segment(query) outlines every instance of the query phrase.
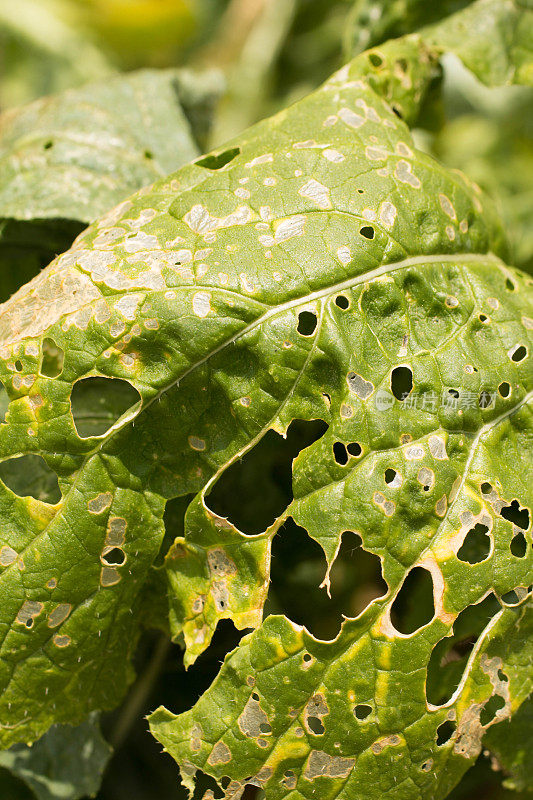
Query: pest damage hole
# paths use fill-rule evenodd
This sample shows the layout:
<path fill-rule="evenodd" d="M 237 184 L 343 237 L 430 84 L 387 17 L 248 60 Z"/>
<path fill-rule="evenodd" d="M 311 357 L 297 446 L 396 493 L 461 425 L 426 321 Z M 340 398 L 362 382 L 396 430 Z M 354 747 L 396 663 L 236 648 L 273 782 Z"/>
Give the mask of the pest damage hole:
<path fill-rule="evenodd" d="M 316 735 L 320 735 L 325 732 L 325 728 L 323 724 L 319 717 L 311 716 L 307 718 L 307 724 L 310 730 Z"/>
<path fill-rule="evenodd" d="M 372 712 L 372 707 L 367 704 L 359 704 L 354 707 L 353 713 L 358 720 L 363 720 L 367 718 Z"/>
<path fill-rule="evenodd" d="M 482 494 L 488 495 L 492 492 L 492 488 L 491 484 L 487 482 L 483 482 L 480 487 L 481 489 Z"/>
<path fill-rule="evenodd" d="M 384 476 L 385 482 L 389 485 L 393 484 L 395 480 L 398 473 L 393 469 L 388 467 L 385 471 Z"/>
<path fill-rule="evenodd" d="M 359 457 L 362 452 L 362 448 L 360 444 L 356 442 L 352 442 L 347 445 L 346 448 L 350 456 L 355 457 Z"/>
<path fill-rule="evenodd" d="M 151 160 L 154 158 L 153 153 L 149 150 L 145 150 L 144 153 L 144 157 L 149 160 Z"/>
<path fill-rule="evenodd" d="M 14 363 L 16 371 L 20 373 L 23 369 L 23 365 L 20 359 L 17 359 Z"/>
<path fill-rule="evenodd" d="M 226 150 L 218 154 L 210 154 L 196 161 L 195 164 L 210 170 L 219 170 L 229 163 L 240 153 L 240 147 L 234 147 Z"/>
<path fill-rule="evenodd" d="M 19 496 L 30 496 L 43 502 L 54 504 L 61 500 L 61 494 L 56 473 L 52 470 L 41 456 L 34 454 L 30 454 L 4 460 L 0 464 L 0 478 L 9 489 Z"/>
<path fill-rule="evenodd" d="M 469 657 L 480 635 L 488 623 L 502 607 L 492 592 L 484 600 L 461 611 L 454 622 L 452 634 L 444 638 L 434 646 L 428 663 L 426 683 L 426 695 L 428 702 L 438 706 L 445 704 L 452 696 L 460 682 Z"/>
<path fill-rule="evenodd" d="M 467 534 L 457 554 L 459 560 L 472 564 L 478 563 L 484 561 L 489 555 L 491 543 L 489 536 L 487 534 L 489 530 L 487 526 L 481 523 L 477 523 Z"/>
<path fill-rule="evenodd" d="M 412 370 L 408 367 L 404 366 L 394 367 L 391 373 L 390 380 L 391 390 L 395 398 L 400 401 L 404 400 L 411 391 L 413 387 L 413 377 Z"/>
<path fill-rule="evenodd" d="M 502 382 L 498 387 L 498 391 L 502 397 L 506 398 L 510 395 L 511 389 L 511 385 L 507 382 Z"/>
<path fill-rule="evenodd" d="M 333 452 L 335 460 L 339 465 L 345 465 L 348 461 L 348 452 L 346 446 L 342 442 L 338 441 L 333 444 Z"/>
<path fill-rule="evenodd" d="M 528 353 L 526 346 L 521 345 L 512 353 L 511 358 L 513 362 L 518 363 L 524 360 Z"/>
<path fill-rule="evenodd" d="M 511 522 L 526 531 L 529 527 L 529 512 L 527 508 L 521 508 L 517 499 L 514 499 L 511 504 L 502 508 L 500 514 L 503 518 Z"/>
<path fill-rule="evenodd" d="M 369 60 L 372 65 L 373 66 L 378 67 L 382 65 L 383 61 L 383 60 L 378 54 L 374 53 L 370 53 L 369 56 Z"/>
<path fill-rule="evenodd" d="M 349 305 L 349 302 L 348 298 L 343 295 L 338 295 L 335 300 L 335 304 L 340 308 L 344 310 L 348 309 Z"/>
<path fill-rule="evenodd" d="M 511 279 L 507 278 L 506 283 L 506 287 L 508 291 L 515 291 L 515 285 Z"/>
<path fill-rule="evenodd" d="M 483 390 L 480 394 L 478 400 L 478 404 L 480 408 L 484 409 L 489 407 L 493 402 L 493 394 L 487 390 Z"/>
<path fill-rule="evenodd" d="M 207 505 L 218 516 L 226 518 L 241 531 L 251 535 L 264 531 L 277 519 L 293 498 L 292 485 L 292 460 L 304 449 L 311 445 L 323 436 L 328 427 L 322 420 L 293 420 L 289 427 L 285 438 L 271 429 L 267 432 L 260 441 L 239 460 L 230 465 L 222 474 L 206 499 Z"/>
<path fill-rule="evenodd" d="M 49 140 L 50 141 L 45 142 L 43 146 L 43 149 L 48 150 L 52 148 L 53 146 L 53 141 Z"/>
<path fill-rule="evenodd" d="M 307 311 L 301 311 L 298 316 L 298 324 L 297 329 L 300 334 L 305 336 L 309 336 L 313 334 L 316 328 L 317 324 L 317 317 L 315 313 Z"/>
<path fill-rule="evenodd" d="M 408 635 L 413 633 L 431 621 L 435 613 L 433 597 L 433 580 L 429 571 L 421 567 L 414 567 L 407 575 L 397 596 L 391 608 L 391 622 L 395 629 L 400 633 Z"/>
<path fill-rule="evenodd" d="M 455 732 L 455 725 L 452 721 L 447 720 L 440 725 L 437 729 L 436 734 L 436 742 L 439 747 L 447 743 L 452 737 Z"/>
<path fill-rule="evenodd" d="M 326 571 L 326 561 L 322 547 L 290 518 L 275 537 L 272 544 L 272 579 L 265 613 L 285 613 L 292 621 L 305 627 L 320 639 L 331 640 L 336 636 L 345 616 L 355 617 L 376 597 L 381 596 L 387 592 L 387 585 L 381 575 L 381 562 L 378 556 L 362 549 L 360 536 L 350 531 L 345 531 L 342 536 L 340 549 L 330 571 L 331 600 L 323 587 L 319 589 Z"/>
<path fill-rule="evenodd" d="M 480 314 L 479 316 L 479 320 L 483 323 L 487 321 L 488 319 L 488 317 L 484 314 Z"/>
<path fill-rule="evenodd" d="M 480 713 L 480 724 L 483 726 L 487 726 L 495 717 L 498 711 L 505 707 L 505 700 L 499 695 L 495 694 L 488 699 Z"/>
<path fill-rule="evenodd" d="M 50 338 L 44 338 L 42 345 L 42 359 L 40 369 L 40 375 L 47 377 L 54 378 L 59 376 L 63 370 L 64 356 L 64 350 L 60 347 Z"/>
<path fill-rule="evenodd" d="M 101 561 L 107 566 L 122 566 L 126 561 L 126 556 L 124 552 L 120 547 L 114 547 L 107 551 L 103 553 L 101 557 Z"/>
<path fill-rule="evenodd" d="M 373 227 L 371 226 L 364 226 L 359 230 L 360 235 L 367 239 L 371 240 L 374 238 L 375 232 Z"/>
<path fill-rule="evenodd" d="M 451 388 L 449 389 L 448 390 L 448 394 L 456 399 L 460 398 L 459 397 L 459 391 L 455 389 Z"/>
<path fill-rule="evenodd" d="M 118 421 L 120 417 L 135 406 L 141 399 L 137 390 L 127 381 L 121 379 L 102 377 L 93 377 L 76 381 L 73 387 L 71 395 L 71 409 L 74 422 L 78 435 L 82 438 L 103 435 Z"/>
<path fill-rule="evenodd" d="M 525 558 L 527 551 L 527 543 L 525 535 L 521 531 L 512 538 L 510 545 L 510 550 L 512 554 L 516 557 L 521 558 Z"/>

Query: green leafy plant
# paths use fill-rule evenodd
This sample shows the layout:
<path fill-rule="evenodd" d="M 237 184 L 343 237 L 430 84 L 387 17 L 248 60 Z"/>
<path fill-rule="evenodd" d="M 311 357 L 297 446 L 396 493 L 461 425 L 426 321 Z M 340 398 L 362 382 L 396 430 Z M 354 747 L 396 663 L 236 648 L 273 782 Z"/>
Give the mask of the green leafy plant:
<path fill-rule="evenodd" d="M 115 88 L 126 98 L 134 81 L 149 82 L 139 106 L 159 100 L 180 117 L 179 161 L 195 160 L 124 200 L 82 231 L 73 245 L 1 306 L 0 376 L 5 392 L 5 418 L 0 430 L 1 746 L 8 749 L 0 763 L 24 779 L 40 797 L 78 797 L 97 788 L 61 762 L 61 741 L 90 741 L 96 772 L 108 759 L 93 714 L 117 707 L 134 678 L 132 660 L 142 630 L 153 626 L 184 647 L 184 664 L 193 670 L 224 619 L 246 634 L 226 657 L 212 685 L 182 714 L 160 707 L 149 716 L 150 731 L 177 762 L 185 788 L 207 798 L 445 798 L 486 747 L 506 770 L 509 786 L 523 792 L 532 786 L 524 744 L 531 735 L 531 486 L 533 299 L 531 276 L 515 268 L 503 225 L 489 198 L 465 174 L 444 166 L 417 146 L 416 133 L 438 92 L 442 54 L 452 49 L 487 83 L 532 83 L 531 13 L 523 3 L 480 0 L 436 22 L 414 34 L 379 44 L 353 58 L 316 91 L 200 158 L 183 107 L 164 100 L 176 78 L 143 75 Z M 47 192 L 27 192 L 12 155 L 19 145 L 15 120 L 3 144 L 13 173 L 4 196 L 23 186 L 15 211 L 0 192 L 4 219 L 39 227 L 42 220 L 87 222 L 150 176 L 146 171 L 172 169 L 171 124 L 155 131 L 149 126 L 128 155 L 139 171 L 133 174 L 119 147 L 120 185 L 107 185 L 105 158 L 87 181 L 90 211 L 75 205 L 68 191 L 80 154 L 47 165 L 42 184 L 57 186 L 57 201 L 32 208 Z M 30 159 L 48 133 L 46 111 L 34 106 Z M 315 630 L 306 610 L 317 584 L 322 586 Z M 53 123 L 71 108 L 70 98 L 54 106 Z M 45 752 L 52 753 L 47 780 L 38 778 Z M 76 114 L 79 130 L 91 130 L 90 122 Z M 114 199 L 101 198 L 100 179 Z"/>

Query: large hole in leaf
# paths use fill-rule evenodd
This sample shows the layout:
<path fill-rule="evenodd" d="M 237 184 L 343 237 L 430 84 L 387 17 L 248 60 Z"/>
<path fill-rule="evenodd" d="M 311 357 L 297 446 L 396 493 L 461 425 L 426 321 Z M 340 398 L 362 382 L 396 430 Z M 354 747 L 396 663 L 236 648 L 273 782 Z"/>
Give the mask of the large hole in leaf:
<path fill-rule="evenodd" d="M 363 550 L 360 538 L 356 533 L 345 531 L 342 536 L 341 546 L 330 572 L 331 600 L 323 587 L 319 588 L 324 578 L 326 567 L 325 555 L 319 544 L 307 534 L 306 530 L 289 518 L 274 538 L 272 546 L 271 585 L 267 603 L 266 613 L 283 613 L 293 621 L 304 626 L 319 638 L 329 640 L 336 636 L 345 616 L 355 617 L 374 599 L 386 593 L 388 587 L 382 577 L 380 557 Z"/>
<path fill-rule="evenodd" d="M 434 615 L 433 582 L 429 571 L 421 567 L 414 567 L 407 575 L 397 596 L 391 608 L 391 622 L 395 629 L 402 634 L 411 634 L 430 622 Z"/>
<path fill-rule="evenodd" d="M 404 366 L 400 366 L 392 370 L 390 380 L 391 390 L 395 398 L 400 401 L 404 400 L 406 396 L 410 393 L 413 387 L 413 379 L 412 370 L 408 367 Z"/>
<path fill-rule="evenodd" d="M 509 506 L 506 506 L 501 509 L 500 514 L 503 518 L 511 522 L 524 530 L 527 530 L 529 526 L 529 511 L 525 508 L 521 508 L 518 500 L 514 499 Z"/>
<path fill-rule="evenodd" d="M 199 166 L 200 166 L 210 170 L 219 170 L 232 161 L 240 152 L 240 147 L 234 147 L 217 154 L 210 154 L 194 162 Z"/>
<path fill-rule="evenodd" d="M 484 600 L 477 604 L 469 606 L 460 613 L 454 622 L 452 635 L 441 640 L 434 647 L 428 664 L 426 684 L 426 695 L 429 702 L 437 706 L 442 705 L 450 699 L 459 684 L 470 654 L 481 633 L 492 618 L 501 608 L 500 604 L 492 592 Z"/>
<path fill-rule="evenodd" d="M 127 381 L 121 379 L 101 377 L 92 377 L 77 381 L 73 387 L 71 395 L 71 407 L 74 423 L 79 436 L 83 438 L 105 434 L 118 420 L 125 413 L 139 402 L 141 398 L 137 390 Z"/>
<path fill-rule="evenodd" d="M 294 420 L 290 425 L 285 438 L 270 429 L 257 444 L 238 461 L 225 470 L 206 499 L 209 508 L 218 515 L 227 518 L 240 530 L 248 534 L 255 534 L 266 530 L 286 508 L 293 498 L 292 489 L 292 462 L 301 450 L 311 445 L 323 435 L 327 429 L 327 424 L 320 420 Z"/>
<path fill-rule="evenodd" d="M 510 550 L 512 554 L 516 557 L 520 558 L 524 558 L 527 553 L 527 541 L 525 535 L 521 532 L 513 537 L 510 544 Z"/>
<path fill-rule="evenodd" d="M 478 522 L 472 529 L 468 531 L 463 542 L 457 554 L 459 560 L 472 564 L 478 563 L 484 561 L 489 555 L 491 543 L 488 533 L 488 527 Z"/>
<path fill-rule="evenodd" d="M 51 338 L 44 338 L 42 346 L 42 360 L 40 370 L 41 375 L 53 378 L 58 377 L 61 373 L 63 369 L 64 357 L 64 350 L 56 344 Z"/>
<path fill-rule="evenodd" d="M 53 504 L 57 503 L 61 498 L 57 475 L 48 465 L 41 456 L 34 454 L 30 454 L 4 460 L 0 464 L 0 478 L 6 486 L 19 496 L 30 496 L 38 500 Z"/>

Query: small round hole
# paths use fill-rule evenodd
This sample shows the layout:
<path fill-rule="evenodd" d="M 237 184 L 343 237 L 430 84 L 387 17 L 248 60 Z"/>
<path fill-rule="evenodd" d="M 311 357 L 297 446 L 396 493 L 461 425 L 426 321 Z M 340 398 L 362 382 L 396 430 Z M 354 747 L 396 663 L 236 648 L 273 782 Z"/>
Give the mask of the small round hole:
<path fill-rule="evenodd" d="M 345 465 L 348 461 L 348 454 L 346 446 L 342 442 L 336 441 L 333 446 L 333 450 L 335 461 L 340 465 Z"/>
<path fill-rule="evenodd" d="M 511 387 L 509 383 L 507 382 L 502 382 L 498 387 L 498 391 L 502 397 L 506 398 L 510 395 L 511 391 Z"/>
<path fill-rule="evenodd" d="M 367 704 L 357 704 L 354 709 L 354 714 L 357 719 L 362 720 L 366 719 L 372 712 L 372 707 Z"/>
<path fill-rule="evenodd" d="M 383 60 L 378 54 L 374 53 L 370 53 L 369 56 L 369 60 L 372 65 L 373 66 L 378 67 L 382 65 L 383 61 Z"/>
<path fill-rule="evenodd" d="M 48 150 L 52 148 L 53 146 L 53 142 L 50 140 L 43 145 L 43 149 Z"/>
<path fill-rule="evenodd" d="M 443 723 L 437 728 L 436 737 L 436 742 L 438 746 L 442 746 L 451 739 L 455 731 L 455 725 L 450 721 L 448 720 Z"/>
<path fill-rule="evenodd" d="M 317 317 L 315 313 L 308 311 L 301 311 L 298 316 L 298 324 L 297 329 L 300 334 L 305 336 L 309 336 L 313 334 L 317 326 Z"/>
<path fill-rule="evenodd" d="M 340 308 L 344 310 L 346 310 L 349 306 L 349 300 L 343 295 L 338 295 L 335 300 L 335 304 Z"/>
<path fill-rule="evenodd" d="M 528 353 L 526 346 L 521 345 L 512 353 L 511 358 L 513 362 L 518 363 L 524 360 Z"/>
<path fill-rule="evenodd" d="M 506 283 L 506 287 L 508 291 L 515 291 L 515 285 L 511 279 L 507 278 Z"/>
<path fill-rule="evenodd" d="M 360 444 L 356 442 L 353 442 L 348 444 L 346 449 L 351 456 L 356 457 L 360 456 L 362 452 L 362 448 Z"/>
<path fill-rule="evenodd" d="M 491 484 L 487 482 L 483 482 L 481 485 L 481 490 L 482 494 L 489 494 L 492 492 L 492 488 Z"/>
<path fill-rule="evenodd" d="M 374 239 L 375 232 L 373 227 L 371 226 L 363 226 L 360 230 L 360 235 L 370 240 Z"/>

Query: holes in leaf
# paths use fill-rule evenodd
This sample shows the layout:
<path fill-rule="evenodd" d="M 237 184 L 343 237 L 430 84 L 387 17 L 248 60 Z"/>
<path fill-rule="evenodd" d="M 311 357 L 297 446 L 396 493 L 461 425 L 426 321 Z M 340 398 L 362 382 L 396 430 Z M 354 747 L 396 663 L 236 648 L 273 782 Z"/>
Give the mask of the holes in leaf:
<path fill-rule="evenodd" d="M 520 604 L 531 592 L 531 586 L 528 591 L 527 587 L 520 586 L 502 595 L 501 599 L 504 604 L 508 606 L 514 606 Z"/>
<path fill-rule="evenodd" d="M 445 704 L 450 699 L 460 682 L 470 654 L 481 633 L 489 622 L 502 607 L 492 592 L 484 600 L 477 604 L 469 606 L 460 613 L 454 622 L 452 635 L 441 640 L 434 646 L 428 663 L 426 683 L 426 696 L 428 701 L 434 705 L 439 706 Z"/>
<path fill-rule="evenodd" d="M 342 612 L 347 616 L 355 616 L 362 612 L 371 601 L 386 594 L 389 588 L 382 576 L 381 560 L 377 555 L 366 550 L 362 546 L 362 539 L 357 533 L 350 531 L 344 531 L 341 538 L 341 543 L 336 557 L 330 572 L 331 589 L 333 601 L 342 607 Z"/>
<path fill-rule="evenodd" d="M 272 728 L 270 724 L 268 723 L 261 723 L 259 727 L 260 727 L 260 732 L 266 735 L 272 733 Z"/>
<path fill-rule="evenodd" d="M 325 732 L 325 728 L 320 718 L 313 716 L 309 716 L 307 719 L 307 724 L 310 730 L 316 735 L 320 735 Z"/>
<path fill-rule="evenodd" d="M 373 67 L 377 67 L 381 66 L 383 62 L 383 59 L 376 53 L 370 53 L 368 58 Z"/>
<path fill-rule="evenodd" d="M 360 235 L 367 239 L 371 240 L 374 238 L 375 232 L 373 227 L 371 226 L 364 226 L 359 230 Z"/>
<path fill-rule="evenodd" d="M 241 531 L 250 535 L 260 533 L 270 526 L 285 509 L 293 498 L 292 487 L 292 462 L 301 450 L 308 447 L 323 436 L 328 427 L 322 420 L 294 420 L 290 425 L 285 438 L 270 429 L 253 448 L 223 472 L 206 499 L 209 508 L 218 515 L 226 518 Z"/>
<path fill-rule="evenodd" d="M 480 487 L 481 489 L 482 494 L 487 495 L 491 493 L 492 492 L 492 488 L 491 484 L 487 482 L 483 482 Z"/>
<path fill-rule="evenodd" d="M 338 295 L 335 300 L 335 304 L 340 308 L 344 310 L 348 309 L 350 304 L 348 298 L 343 295 Z"/>
<path fill-rule="evenodd" d="M 359 704 L 355 706 L 353 713 L 355 717 L 359 720 L 365 720 L 372 712 L 372 707 L 367 704 Z"/>
<path fill-rule="evenodd" d="M 527 348 L 521 345 L 515 349 L 511 356 L 512 362 L 518 363 L 522 361 L 527 357 L 528 353 Z"/>
<path fill-rule="evenodd" d="M 430 622 L 434 617 L 433 581 L 429 571 L 421 567 L 414 567 L 407 575 L 398 594 L 395 599 L 391 608 L 391 623 L 398 632 L 406 635 L 411 634 Z"/>
<path fill-rule="evenodd" d="M 520 532 L 513 537 L 510 544 L 510 550 L 513 556 L 520 558 L 525 558 L 527 551 L 527 543 L 526 538 L 524 534 Z"/>
<path fill-rule="evenodd" d="M 34 454 L 29 454 L 5 460 L 0 463 L 0 478 L 8 488 L 16 494 L 23 497 L 30 496 L 43 502 L 54 504 L 58 502 L 61 498 L 57 475 L 48 465 L 41 456 Z"/>
<path fill-rule="evenodd" d="M 117 422 L 120 417 L 135 406 L 141 399 L 137 390 L 127 381 L 121 379 L 101 377 L 94 377 L 79 380 L 74 384 L 71 395 L 71 409 L 74 422 L 78 435 L 82 438 L 103 435 Z"/>
<path fill-rule="evenodd" d="M 436 735 L 436 743 L 439 747 L 445 744 L 451 739 L 455 732 L 456 727 L 454 723 L 450 720 L 446 720 L 437 728 Z"/>
<path fill-rule="evenodd" d="M 402 120 L 403 120 L 403 114 L 398 106 L 393 104 L 391 107 L 395 115 Z"/>
<path fill-rule="evenodd" d="M 153 153 L 149 150 L 145 150 L 144 153 L 144 157 L 149 160 L 152 160 L 154 157 Z"/>
<path fill-rule="evenodd" d="M 485 704 L 480 713 L 480 724 L 483 726 L 487 726 L 495 717 L 498 711 L 505 707 L 505 700 L 499 695 L 495 694 L 490 697 Z"/>
<path fill-rule="evenodd" d="M 351 617 L 356 616 L 375 598 L 387 592 L 387 586 L 382 577 L 380 558 L 362 549 L 360 536 L 350 531 L 343 532 L 340 548 L 330 573 L 331 589 L 331 599 L 320 585 L 323 581 L 326 569 L 326 561 L 322 547 L 290 518 L 274 538 L 272 545 L 271 585 L 268 598 L 266 613 L 283 613 L 296 623 L 303 625 L 316 636 L 322 639 L 331 640 L 336 636 L 345 615 Z"/>
<path fill-rule="evenodd" d="M 529 512 L 527 508 L 521 508 L 517 499 L 514 499 L 509 506 L 506 506 L 501 509 L 500 514 L 503 518 L 511 522 L 526 531 L 529 527 Z"/>
<path fill-rule="evenodd" d="M 235 147 L 226 150 L 218 154 L 210 154 L 194 162 L 199 166 L 200 166 L 210 170 L 219 170 L 232 161 L 236 156 L 240 154 L 240 147 Z"/>
<path fill-rule="evenodd" d="M 305 336 L 309 336 L 313 334 L 317 326 L 317 317 L 316 313 L 308 311 L 301 311 L 298 316 L 298 324 L 297 329 L 300 334 Z"/>
<path fill-rule="evenodd" d="M 342 442 L 338 441 L 333 444 L 333 450 L 335 461 L 340 465 L 345 465 L 348 461 L 348 452 L 346 446 Z"/>
<path fill-rule="evenodd" d="M 103 551 L 101 558 L 102 563 L 106 566 L 123 566 L 126 561 L 126 555 L 122 549 L 118 547 L 112 547 L 109 549 Z"/>
<path fill-rule="evenodd" d="M 458 559 L 466 563 L 475 564 L 484 561 L 488 557 L 491 546 L 491 541 L 488 535 L 488 527 L 478 522 L 472 529 L 468 531 L 462 544 L 457 553 Z"/>
<path fill-rule="evenodd" d="M 17 359 L 14 363 L 15 368 L 17 372 L 22 372 L 23 368 L 23 365 L 20 359 Z"/>
<path fill-rule="evenodd" d="M 487 321 L 488 319 L 487 315 L 483 314 L 480 314 L 479 316 L 479 320 L 483 323 Z"/>
<path fill-rule="evenodd" d="M 513 281 L 509 278 L 507 278 L 506 281 L 506 289 L 509 291 L 515 291 L 516 287 Z"/>
<path fill-rule="evenodd" d="M 54 378 L 59 376 L 63 370 L 64 356 L 64 350 L 60 347 L 50 338 L 44 338 L 42 346 L 42 359 L 40 369 L 40 374 L 47 377 Z"/>
<path fill-rule="evenodd" d="M 390 380 L 391 390 L 395 398 L 400 401 L 404 400 L 406 396 L 410 393 L 413 387 L 413 376 L 412 371 L 409 367 L 403 366 L 399 366 L 392 369 Z"/>
<path fill-rule="evenodd" d="M 459 391 L 455 389 L 451 388 L 449 389 L 448 390 L 448 394 L 456 399 L 460 398 L 459 397 Z"/>
<path fill-rule="evenodd" d="M 303 661 L 306 663 L 310 663 L 308 662 L 312 661 L 312 657 L 309 653 L 305 653 L 303 656 Z"/>
<path fill-rule="evenodd" d="M 498 391 L 502 397 L 506 398 L 510 395 L 511 391 L 511 387 L 509 383 L 507 382 L 502 382 L 498 387 Z"/>
<path fill-rule="evenodd" d="M 48 150 L 52 148 L 53 146 L 53 141 L 49 140 L 48 141 L 44 143 L 43 148 L 44 150 Z"/>
<path fill-rule="evenodd" d="M 389 485 L 393 484 L 395 480 L 398 473 L 394 470 L 395 469 L 389 468 L 385 470 L 384 476 L 385 482 Z"/>
<path fill-rule="evenodd" d="M 362 449 L 361 445 L 357 442 L 352 442 L 347 445 L 346 448 L 350 456 L 354 457 L 358 457 L 362 454 Z"/>

